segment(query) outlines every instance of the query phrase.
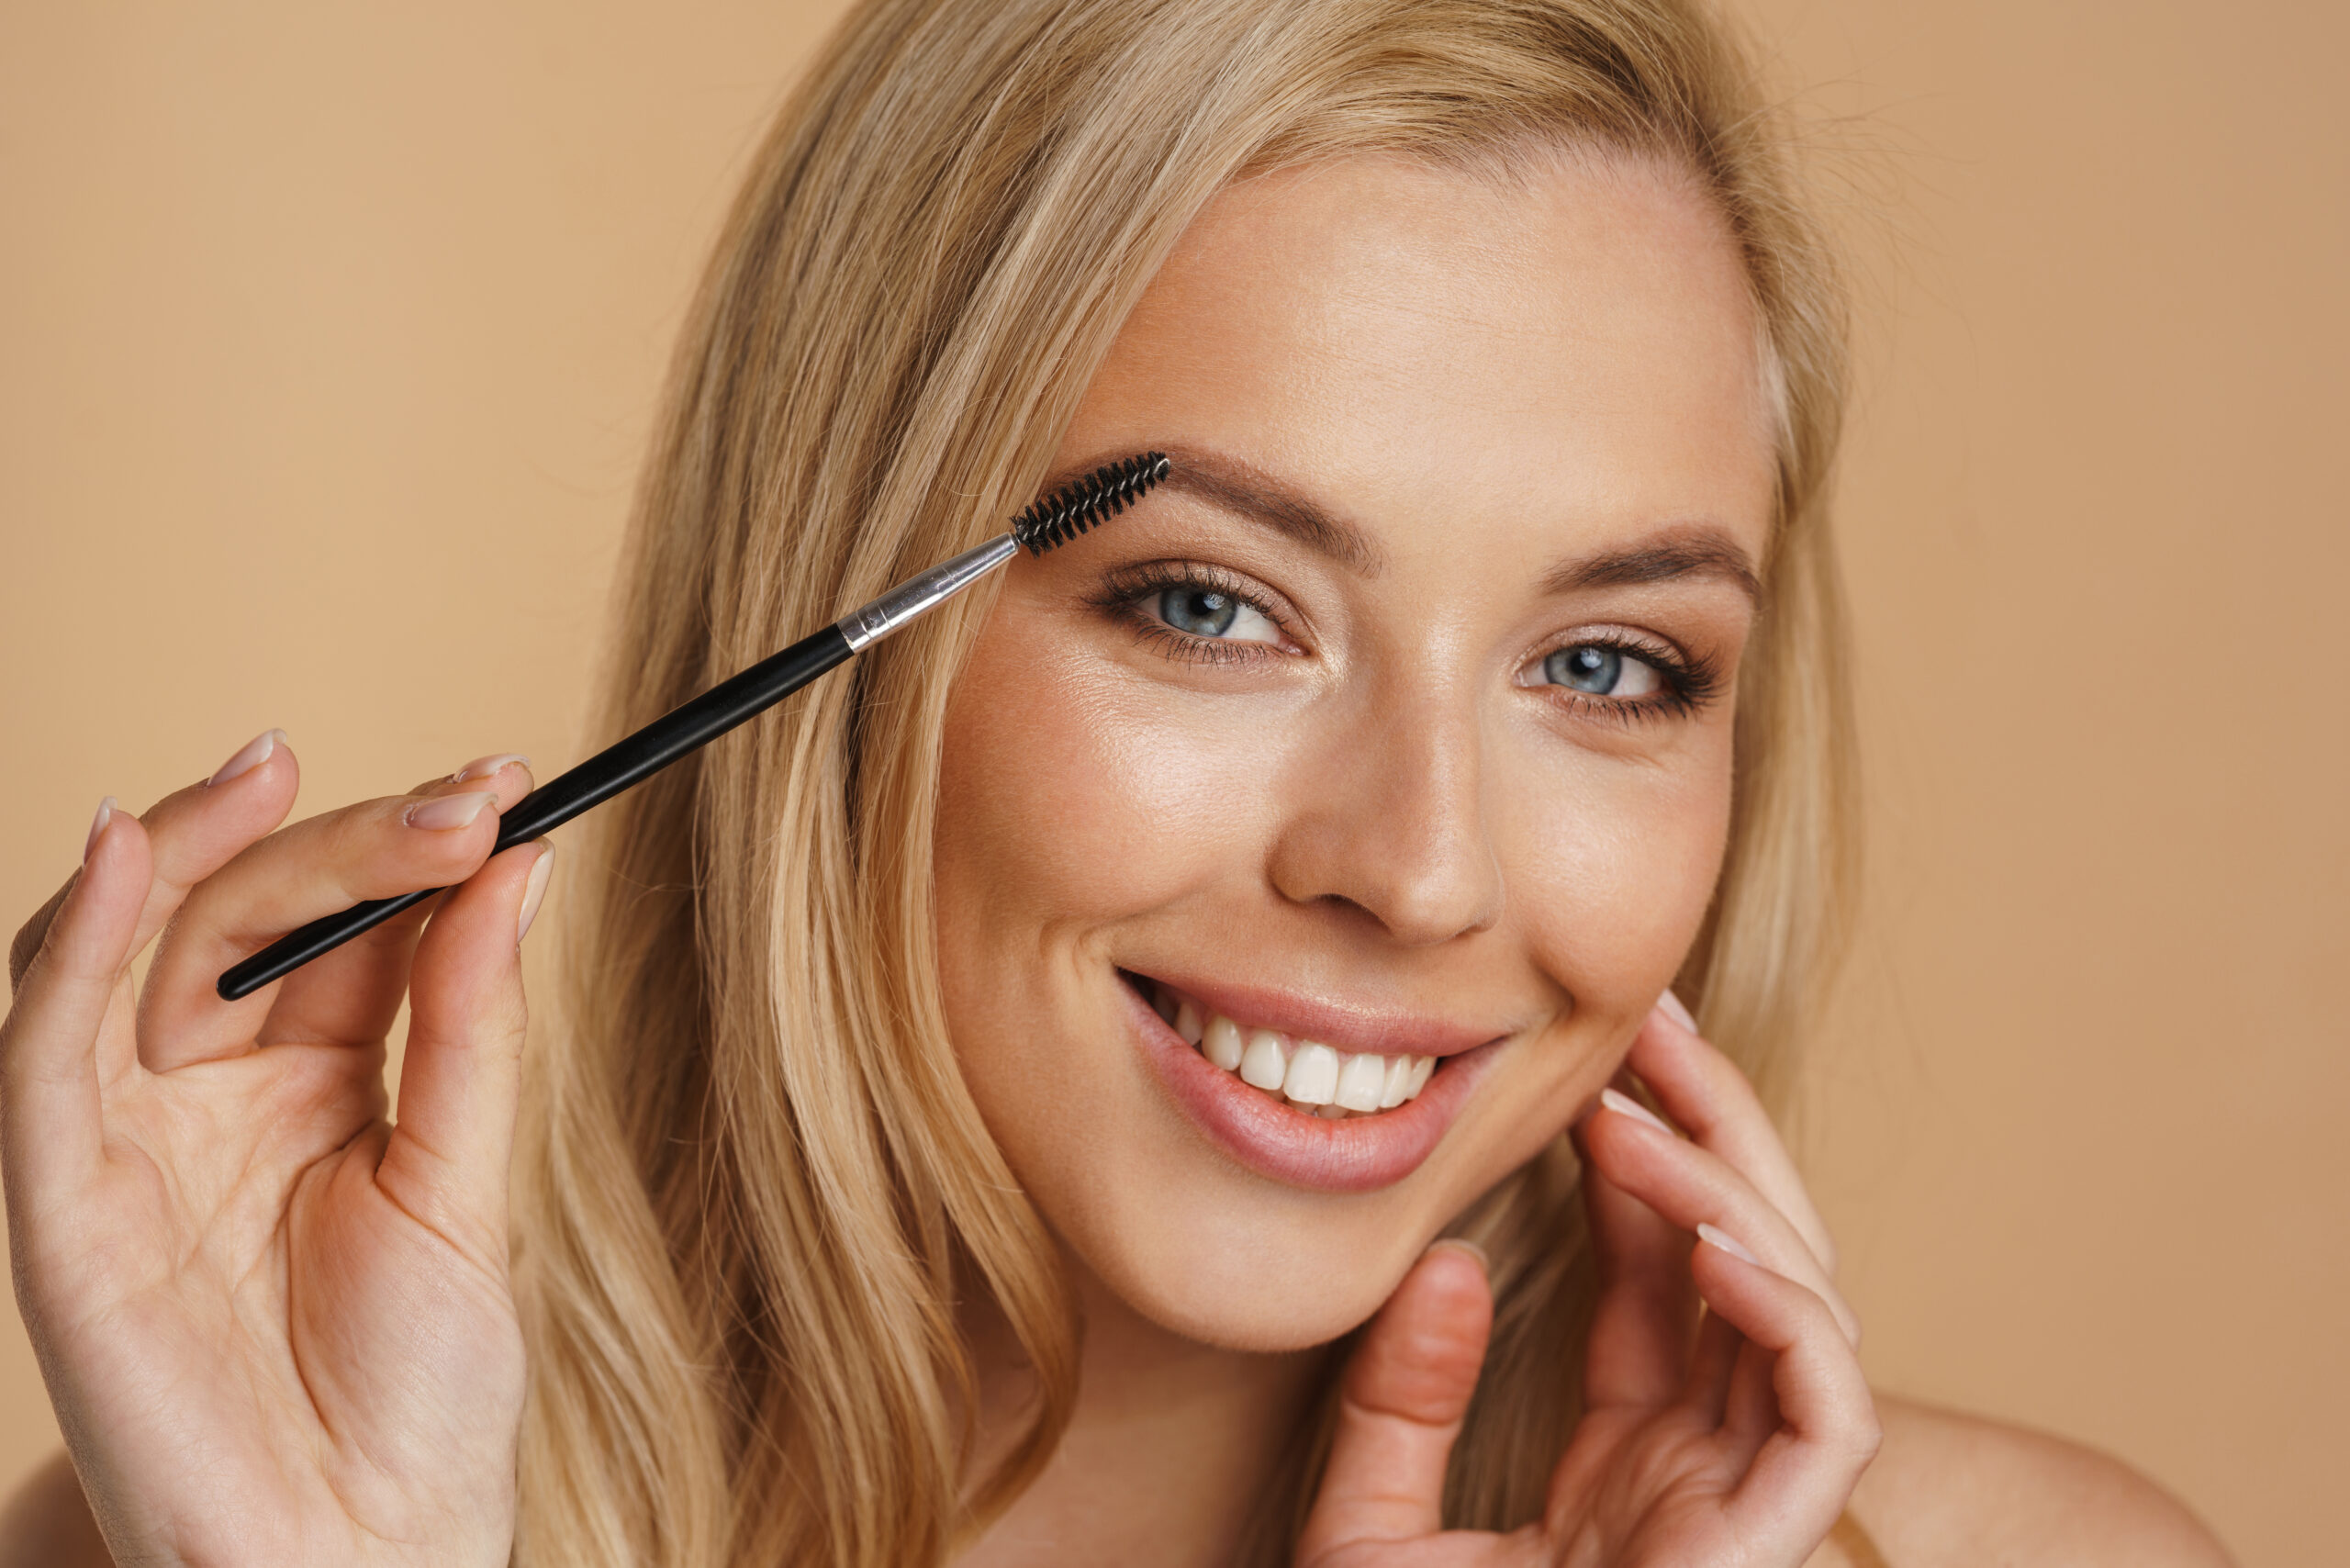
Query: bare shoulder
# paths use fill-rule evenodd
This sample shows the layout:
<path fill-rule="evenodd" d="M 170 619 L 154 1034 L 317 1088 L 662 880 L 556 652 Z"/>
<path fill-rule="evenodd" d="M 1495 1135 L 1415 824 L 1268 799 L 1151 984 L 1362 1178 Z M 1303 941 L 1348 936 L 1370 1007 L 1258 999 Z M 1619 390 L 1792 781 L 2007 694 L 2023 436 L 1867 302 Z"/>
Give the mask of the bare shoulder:
<path fill-rule="evenodd" d="M 1879 1394 L 1884 1445 L 1853 1496 L 1852 1514 L 1871 1534 L 1889 1568 L 2034 1568 L 2041 1564 L 2087 1568 L 2232 1568 L 2232 1561 L 2210 1532 L 2185 1506 L 2153 1482 L 2111 1457 L 2042 1434 Z"/>
<path fill-rule="evenodd" d="M 62 1450 L 40 1467 L 0 1508 L 0 1568 L 112 1568 L 113 1562 L 95 1522 L 70 1460 Z"/>

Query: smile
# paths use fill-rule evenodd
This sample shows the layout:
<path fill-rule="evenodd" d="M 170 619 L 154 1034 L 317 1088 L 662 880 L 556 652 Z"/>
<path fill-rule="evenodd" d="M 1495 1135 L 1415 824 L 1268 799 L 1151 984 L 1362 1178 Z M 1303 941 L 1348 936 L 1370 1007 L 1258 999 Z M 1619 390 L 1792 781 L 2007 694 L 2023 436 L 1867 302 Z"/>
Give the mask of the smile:
<path fill-rule="evenodd" d="M 1343 1053 L 1329 1045 L 1235 1020 L 1165 984 L 1148 981 L 1154 1009 L 1204 1060 L 1267 1095 L 1326 1119 L 1347 1119 L 1392 1110 L 1415 1099 L 1427 1084 L 1437 1064 L 1434 1055 Z"/>
<path fill-rule="evenodd" d="M 1283 1185 L 1334 1193 L 1368 1193 L 1403 1181 L 1430 1158 L 1515 1032 L 1434 1015 L 1212 979 L 1158 978 L 1122 969 L 1120 985 L 1142 1056 L 1176 1109 L 1213 1145 L 1238 1165 Z"/>

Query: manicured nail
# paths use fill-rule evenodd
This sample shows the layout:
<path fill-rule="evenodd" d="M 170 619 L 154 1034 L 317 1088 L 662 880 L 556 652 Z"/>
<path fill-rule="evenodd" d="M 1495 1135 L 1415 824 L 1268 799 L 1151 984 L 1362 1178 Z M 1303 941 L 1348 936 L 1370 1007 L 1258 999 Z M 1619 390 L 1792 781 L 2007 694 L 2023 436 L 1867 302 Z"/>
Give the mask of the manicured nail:
<path fill-rule="evenodd" d="M 468 782 L 490 778 L 509 765 L 518 763 L 527 767 L 530 759 L 521 754 L 496 754 L 479 758 L 465 765 L 450 777 L 451 782 Z"/>
<path fill-rule="evenodd" d="M 1701 1223 L 1696 1228 L 1696 1234 L 1703 1242 L 1713 1246 L 1750 1264 L 1759 1267 L 1765 1267 L 1756 1256 L 1736 1239 L 1718 1228 L 1708 1224 Z"/>
<path fill-rule="evenodd" d="M 286 738 L 284 730 L 273 728 L 253 738 L 229 758 L 207 781 L 207 787 L 219 785 L 241 776 L 263 763 Z"/>
<path fill-rule="evenodd" d="M 85 842 L 84 856 L 84 863 L 110 822 L 118 804 L 115 797 L 107 796 L 102 800 Z"/>
<path fill-rule="evenodd" d="M 538 913 L 550 879 L 554 857 L 554 846 L 547 844 L 542 846 L 541 852 L 529 875 L 524 896 L 520 910 L 517 938 L 518 944 L 527 934 Z"/>
<path fill-rule="evenodd" d="M 1601 1103 L 1607 1109 L 1644 1124 L 1670 1137 L 1677 1137 L 1668 1124 L 1647 1108 L 1629 1097 L 1611 1088 L 1602 1089 L 1600 1095 Z"/>
<path fill-rule="evenodd" d="M 427 831 L 451 831 L 469 826 L 486 808 L 495 802 L 496 795 L 486 792 L 470 792 L 433 798 L 419 801 L 407 808 L 402 820 L 408 825 Z"/>
<path fill-rule="evenodd" d="M 1492 1272 L 1491 1260 L 1485 1250 L 1473 1241 L 1460 1238 L 1445 1238 L 1432 1243 L 1426 1250 L 1428 1254 L 1439 1249 L 1455 1249 L 1471 1256 L 1477 1263 L 1481 1271 L 1490 1279 Z"/>
<path fill-rule="evenodd" d="M 1668 989 L 1658 998 L 1657 1007 L 1692 1034 L 1698 1033 L 1696 1023 L 1692 1014 L 1673 991 Z"/>

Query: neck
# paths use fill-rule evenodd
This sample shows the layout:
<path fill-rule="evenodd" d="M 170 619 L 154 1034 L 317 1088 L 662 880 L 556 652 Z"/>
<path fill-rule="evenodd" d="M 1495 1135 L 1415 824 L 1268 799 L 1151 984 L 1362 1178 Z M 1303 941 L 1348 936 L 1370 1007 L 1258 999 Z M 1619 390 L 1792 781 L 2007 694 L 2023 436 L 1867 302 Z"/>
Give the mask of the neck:
<path fill-rule="evenodd" d="M 1138 1316 L 1073 1258 L 1084 1327 L 1079 1396 L 1072 1418 L 1046 1468 L 957 1562 L 957 1568 L 1114 1562 L 1142 1568 L 1221 1568 L 1231 1562 L 1268 1479 L 1276 1472 L 1327 1361 L 1324 1350 L 1271 1354 L 1217 1350 L 1182 1338 Z M 990 1465 L 1011 1449 L 1033 1411 L 1034 1380 L 1004 1320 L 990 1304 L 975 1304 L 965 1311 L 963 1327 L 978 1365 L 980 1387 L 979 1463 Z"/>

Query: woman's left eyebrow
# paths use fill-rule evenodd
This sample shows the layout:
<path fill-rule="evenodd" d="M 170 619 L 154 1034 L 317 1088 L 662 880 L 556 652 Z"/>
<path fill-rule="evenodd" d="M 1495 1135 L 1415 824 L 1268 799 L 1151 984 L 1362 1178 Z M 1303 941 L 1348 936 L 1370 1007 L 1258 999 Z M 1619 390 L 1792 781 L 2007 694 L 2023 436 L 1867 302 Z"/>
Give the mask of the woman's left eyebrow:
<path fill-rule="evenodd" d="M 1550 594 L 1562 595 L 1601 588 L 1648 585 L 1695 577 L 1707 577 L 1728 581 L 1759 609 L 1763 596 L 1762 585 L 1748 553 L 1725 530 L 1709 524 L 1684 528 L 1632 546 L 1596 553 L 1561 563 L 1545 575 L 1544 588 Z"/>

